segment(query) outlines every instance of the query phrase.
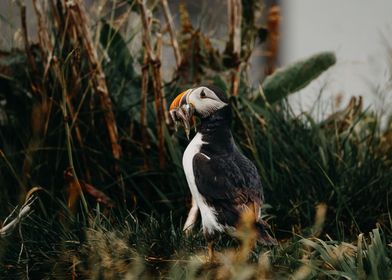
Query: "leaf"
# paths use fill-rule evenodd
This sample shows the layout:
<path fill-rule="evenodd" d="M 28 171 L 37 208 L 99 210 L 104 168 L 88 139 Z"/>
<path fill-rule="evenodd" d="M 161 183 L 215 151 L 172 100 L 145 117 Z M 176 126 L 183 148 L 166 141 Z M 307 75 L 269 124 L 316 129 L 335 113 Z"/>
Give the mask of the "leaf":
<path fill-rule="evenodd" d="M 335 64 L 336 60 L 335 54 L 331 52 L 324 52 L 310 57 L 302 61 L 297 62 L 291 65 L 276 71 L 265 79 L 262 85 L 266 99 L 269 103 L 274 103 L 303 88 L 325 71 L 330 67 Z"/>
<path fill-rule="evenodd" d="M 114 207 L 114 203 L 112 201 L 106 194 L 101 191 L 97 189 L 91 185 L 84 182 L 81 182 L 82 189 L 84 190 L 94 198 L 97 202 L 101 203 L 106 206 L 110 208 Z"/>
<path fill-rule="evenodd" d="M 101 203 L 109 208 L 115 207 L 113 201 L 104 193 L 93 186 L 81 180 L 75 179 L 69 167 L 64 173 L 64 179 L 69 182 L 68 191 L 68 201 L 67 206 L 72 210 L 76 202 L 80 195 L 80 188 L 94 198 L 97 202 Z"/>

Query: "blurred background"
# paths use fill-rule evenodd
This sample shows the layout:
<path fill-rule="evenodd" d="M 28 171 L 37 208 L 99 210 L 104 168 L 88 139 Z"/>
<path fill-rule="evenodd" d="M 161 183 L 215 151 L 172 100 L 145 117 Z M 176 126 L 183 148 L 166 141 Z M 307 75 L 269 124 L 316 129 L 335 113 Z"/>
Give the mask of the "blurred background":
<path fill-rule="evenodd" d="M 337 57 L 337 64 L 296 95 L 292 95 L 289 99 L 295 112 L 307 111 L 315 106 L 316 99 L 323 98 L 323 106 L 315 114 L 321 118 L 335 110 L 341 109 L 348 101 L 352 95 L 363 95 L 365 107 L 371 106 L 379 111 L 385 111 L 392 107 L 392 100 L 389 96 L 391 91 L 391 58 L 390 51 L 391 45 L 392 19 L 389 12 L 392 8 L 392 1 L 384 0 L 369 1 L 363 0 L 328 1 L 320 0 L 300 0 L 296 1 L 284 0 L 262 1 L 265 6 L 264 15 L 260 16 L 259 23 L 266 24 L 267 11 L 271 6 L 278 5 L 279 9 L 277 16 L 279 20 L 277 27 L 279 34 L 276 62 L 277 66 L 284 66 L 321 51 L 334 51 Z M 228 34 L 227 27 L 227 1 L 212 0 L 214 1 L 184 1 L 188 8 L 192 23 L 199 26 L 210 36 L 214 37 L 212 43 L 223 51 Z M 20 33 L 17 7 L 10 1 L 0 1 L 1 33 L 0 44 L 4 51 L 22 45 Z M 251 61 L 252 85 L 256 86 L 264 76 L 262 53 L 262 49 L 259 45 L 253 52 Z M 31 38 L 37 40 L 37 31 L 36 18 L 31 1 L 26 1 L 28 28 Z M 166 80 L 170 78 L 175 67 L 174 54 L 167 45 L 163 56 L 170 58 L 163 61 L 165 70 L 162 74 Z M 168 1 L 175 25 L 179 26 L 179 1 Z M 87 0 L 83 2 L 89 7 L 94 8 L 92 15 L 98 16 L 99 5 L 105 5 L 106 1 L 97 1 Z M 114 1 L 110 4 L 106 4 L 106 9 L 110 6 L 122 5 L 120 1 Z M 321 96 L 313 94 L 314 91 L 323 92 Z M 121 14 L 121 8 L 116 12 Z"/>
<path fill-rule="evenodd" d="M 363 95 L 365 107 L 371 106 L 375 110 L 381 111 L 390 110 L 391 106 L 391 45 L 392 19 L 388 12 L 392 7 L 392 2 L 385 0 L 370 1 L 363 0 L 357 1 L 353 0 L 341 1 L 336 0 L 328 1 L 317 0 L 313 1 L 309 0 L 291 1 L 281 1 L 282 9 L 281 63 L 285 64 L 290 63 L 319 51 L 334 51 L 337 56 L 337 64 L 330 69 L 300 93 L 290 98 L 293 105 L 298 110 L 311 108 L 318 97 L 310 92 L 323 90 L 322 100 L 329 110 L 340 109 L 342 105 L 346 103 L 352 95 Z"/>

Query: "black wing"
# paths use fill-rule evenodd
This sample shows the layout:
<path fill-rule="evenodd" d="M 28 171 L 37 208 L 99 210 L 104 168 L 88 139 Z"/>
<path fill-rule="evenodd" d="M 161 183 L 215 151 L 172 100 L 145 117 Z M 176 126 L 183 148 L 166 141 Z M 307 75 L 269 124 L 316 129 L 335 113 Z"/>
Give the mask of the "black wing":
<path fill-rule="evenodd" d="M 253 163 L 248 159 L 237 151 L 227 156 L 218 156 L 209 158 L 201 152 L 195 155 L 193 161 L 193 168 L 195 176 L 195 182 L 199 192 L 203 195 L 208 203 L 214 206 L 220 216 L 219 218 L 229 225 L 233 225 L 237 223 L 239 214 L 241 207 L 255 203 L 257 208 L 260 206 L 262 198 L 262 188 L 257 170 Z M 255 209 L 256 213 L 259 210 Z"/>

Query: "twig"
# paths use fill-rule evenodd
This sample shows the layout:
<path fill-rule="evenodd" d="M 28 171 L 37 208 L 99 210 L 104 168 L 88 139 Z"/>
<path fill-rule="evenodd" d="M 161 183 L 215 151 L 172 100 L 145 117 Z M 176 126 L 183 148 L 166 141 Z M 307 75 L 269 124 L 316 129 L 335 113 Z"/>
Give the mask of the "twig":
<path fill-rule="evenodd" d="M 42 90 L 41 84 L 38 82 L 39 80 L 37 76 L 38 70 L 37 72 L 37 67 L 35 61 L 34 55 L 32 53 L 30 49 L 30 45 L 28 40 L 28 36 L 26 18 L 26 7 L 24 3 L 24 1 L 18 1 L 18 2 L 20 9 L 21 22 L 23 38 L 24 42 L 25 50 L 27 56 L 28 64 L 30 69 L 29 73 L 31 77 L 31 81 L 30 81 L 32 85 L 31 89 L 34 95 L 39 96 L 37 97 L 41 96 Z"/>
<path fill-rule="evenodd" d="M 144 56 L 142 68 L 141 94 L 141 104 L 140 117 L 141 131 L 142 145 L 144 160 L 144 169 L 146 169 L 147 170 L 149 166 L 149 162 L 147 154 L 148 146 L 149 146 L 148 141 L 147 132 L 146 115 L 147 107 L 148 85 L 149 67 L 148 60 L 148 56 L 146 52 L 144 52 Z"/>
<path fill-rule="evenodd" d="M 162 85 L 161 64 L 161 60 L 162 48 L 163 40 L 162 35 L 163 34 L 159 33 L 155 36 L 157 37 L 155 54 L 156 56 L 156 61 L 157 61 L 156 65 L 158 68 L 156 72 L 156 79 L 159 80 L 158 83 L 160 90 L 159 88 L 160 93 L 161 103 L 162 112 L 164 116 L 166 124 L 169 125 L 170 123 L 169 114 L 167 110 L 168 107 L 166 98 L 165 97 L 164 89 Z"/>
<path fill-rule="evenodd" d="M 232 96 L 237 96 L 238 94 L 239 85 L 240 81 L 241 63 L 240 63 L 232 70 L 231 77 L 231 86 L 230 91 Z"/>
<path fill-rule="evenodd" d="M 10 215 L 6 218 L 0 230 L 0 237 L 5 237 L 11 234 L 12 232 L 19 223 L 26 217 L 32 213 L 31 208 L 32 204 L 36 201 L 37 197 L 31 197 L 21 206 L 20 210 L 15 218 L 9 222 L 8 221 L 16 211 L 17 207 L 12 211 Z"/>
<path fill-rule="evenodd" d="M 72 146 L 71 141 L 72 137 L 69 122 L 70 119 L 68 115 L 67 104 L 67 93 L 66 84 L 62 75 L 60 71 L 57 75 L 60 79 L 59 81 L 62 89 L 62 97 L 61 108 L 63 115 L 65 129 L 66 139 L 66 145 L 68 157 L 69 164 L 72 171 L 73 177 L 75 178 L 78 189 L 82 202 L 84 209 L 86 211 L 86 215 L 88 212 L 88 208 L 87 203 L 85 198 L 77 176 L 75 170 L 73 161 Z M 54 69 L 58 71 L 59 71 L 60 67 L 55 67 Z M 57 59 L 54 59 L 54 63 L 58 63 Z"/>
<path fill-rule="evenodd" d="M 112 104 L 106 82 L 105 75 L 99 62 L 98 56 L 89 30 L 87 24 L 87 18 L 84 10 L 79 0 L 74 0 L 65 6 L 68 8 L 75 27 L 84 45 L 89 63 L 90 68 L 93 74 L 94 84 L 95 89 L 100 98 L 101 104 L 104 111 L 104 115 L 112 148 L 113 156 L 118 161 L 121 157 L 121 147 L 118 142 L 118 133 L 115 119 L 112 108 Z"/>
<path fill-rule="evenodd" d="M 150 25 L 149 19 L 147 16 L 147 8 L 146 8 L 144 0 L 138 0 L 138 3 L 140 7 L 140 11 L 142 23 L 142 29 L 143 43 L 148 56 L 149 60 L 154 61 L 155 59 L 155 55 L 152 50 L 151 44 Z"/>
<path fill-rule="evenodd" d="M 44 66 L 45 70 L 44 71 L 44 81 L 46 77 L 48 72 L 53 52 L 53 46 L 49 36 L 48 27 L 41 4 L 42 3 L 38 0 L 32 0 L 33 4 L 35 12 L 36 12 L 38 24 L 38 35 L 40 44 L 40 48 L 45 65 Z"/>
<path fill-rule="evenodd" d="M 165 164 L 164 145 L 164 120 L 167 119 L 168 121 L 168 116 L 166 119 L 165 117 L 162 98 L 163 94 L 161 75 L 160 68 L 161 70 L 161 63 L 159 59 L 159 52 L 156 59 L 152 65 L 153 71 L 153 82 L 155 102 L 155 107 L 157 114 L 157 122 L 158 140 L 159 158 L 159 162 L 160 168 L 164 168 Z M 157 45 L 159 45 L 159 39 L 162 36 L 157 36 Z"/>
<path fill-rule="evenodd" d="M 242 5 L 241 0 L 228 0 L 228 16 L 229 42 L 232 46 L 232 52 L 235 54 L 239 55 L 241 51 L 241 34 L 242 12 Z"/>
<path fill-rule="evenodd" d="M 176 64 L 177 68 L 181 65 L 182 59 L 182 58 L 178 42 L 177 40 L 173 22 L 173 18 L 169 8 L 167 0 L 161 0 L 161 3 L 164 15 L 167 23 L 171 41 L 171 45 L 173 49 L 176 61 Z"/>
<path fill-rule="evenodd" d="M 164 169 L 165 163 L 164 131 L 165 111 L 163 107 L 162 97 L 163 95 L 162 84 L 161 71 L 160 73 L 161 66 L 160 57 L 160 53 L 155 54 L 152 49 L 151 37 L 151 33 L 149 24 L 149 20 L 147 17 L 147 8 L 144 0 L 138 0 L 142 22 L 143 34 L 143 42 L 148 58 L 148 63 L 152 66 L 153 80 L 153 84 L 155 103 L 155 108 L 157 120 L 156 122 L 157 126 L 158 142 L 159 158 L 159 162 L 160 168 Z M 157 36 L 157 50 L 160 51 L 161 42 L 161 36 Z"/>
<path fill-rule="evenodd" d="M 37 17 L 38 25 L 39 29 L 38 33 L 39 37 L 40 49 L 44 60 L 46 64 L 43 66 L 45 67 L 43 80 L 45 81 L 51 65 L 54 69 L 53 72 L 56 79 L 60 82 L 62 78 L 58 75 L 61 75 L 61 71 L 58 63 L 51 63 L 53 56 L 54 50 L 53 45 L 50 39 L 49 30 L 45 15 L 40 0 L 33 0 L 33 4 Z M 72 123 L 75 127 L 75 134 L 81 148 L 82 154 L 82 159 L 85 167 L 86 173 L 87 178 L 90 179 L 90 175 L 86 156 L 84 152 L 84 145 L 80 128 L 76 122 L 77 114 L 75 116 L 70 94 L 67 92 L 67 104 L 70 115 L 72 119 Z M 49 112 L 46 117 L 45 130 L 46 131 L 49 119 Z M 57 19 L 57 23 L 60 24 L 56 11 L 53 11 L 53 16 Z M 78 78 L 76 79 L 72 79 L 73 82 L 77 84 Z M 50 102 L 46 97 L 44 101 Z M 52 9 L 55 9 L 53 5 L 52 4 Z"/>
<path fill-rule="evenodd" d="M 30 78 L 31 91 L 38 100 L 32 105 L 31 120 L 32 118 L 31 133 L 31 137 L 27 146 L 27 147 L 23 164 L 23 169 L 22 178 L 23 186 L 20 198 L 24 197 L 26 191 L 25 186 L 29 178 L 32 164 L 33 152 L 40 145 L 40 136 L 45 132 L 46 122 L 48 118 L 48 104 L 44 86 L 42 84 L 40 76 L 38 74 L 38 70 L 34 55 L 31 50 L 30 44 L 28 39 L 28 35 L 26 19 L 26 9 L 24 1 L 18 1 L 20 12 L 22 31 L 23 35 L 24 45 L 28 63 L 28 67 Z"/>
<path fill-rule="evenodd" d="M 118 163 L 121 158 L 122 150 L 119 143 L 117 126 L 114 114 L 112 108 L 112 104 L 106 82 L 105 75 L 99 60 L 96 49 L 94 46 L 92 36 L 89 30 L 87 16 L 79 0 L 74 0 L 74 1 L 66 3 L 66 7 L 73 22 L 73 25 L 82 41 L 83 44 L 86 51 L 90 69 L 93 74 L 92 77 L 93 86 L 100 99 L 101 104 L 103 111 L 110 142 L 111 144 L 113 157 L 116 161 L 114 165 L 115 172 L 117 176 L 117 180 L 121 188 L 124 203 L 126 201 L 124 184 Z"/>
<path fill-rule="evenodd" d="M 160 168 L 164 168 L 165 163 L 164 152 L 164 138 L 163 131 L 164 119 L 164 115 L 162 105 L 162 85 L 160 71 L 161 64 L 160 61 L 154 61 L 152 65 L 153 71 L 153 83 L 155 102 L 155 108 L 157 116 L 157 126 L 158 138 L 159 160 Z"/>
<path fill-rule="evenodd" d="M 280 23 L 280 9 L 278 5 L 273 5 L 268 12 L 267 19 L 267 23 L 268 35 L 266 43 L 266 59 L 265 76 L 272 74 L 275 70 L 279 51 Z"/>
<path fill-rule="evenodd" d="M 232 96 L 236 96 L 238 94 L 238 90 L 240 78 L 241 62 L 240 64 L 241 46 L 241 34 L 242 12 L 242 5 L 241 0 L 228 0 L 228 27 L 229 33 L 228 50 L 231 51 L 231 56 L 233 60 L 234 69 L 231 74 L 231 89 L 230 91 Z"/>

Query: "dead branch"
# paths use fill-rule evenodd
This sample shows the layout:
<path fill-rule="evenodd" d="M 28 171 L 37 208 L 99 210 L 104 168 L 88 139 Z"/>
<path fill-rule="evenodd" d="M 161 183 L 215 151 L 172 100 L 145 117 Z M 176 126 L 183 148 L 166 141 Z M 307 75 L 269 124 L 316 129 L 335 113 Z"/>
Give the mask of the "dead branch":
<path fill-rule="evenodd" d="M 156 43 L 156 51 L 155 49 L 156 61 L 157 61 L 156 65 L 158 68 L 156 72 L 156 79 L 159 80 L 160 88 L 160 96 L 162 105 L 162 109 L 166 124 L 169 125 L 170 121 L 169 116 L 169 114 L 167 110 L 168 107 L 167 102 L 164 91 L 161 72 L 161 56 L 162 52 L 163 38 L 161 32 L 156 35 L 157 40 Z"/>
<path fill-rule="evenodd" d="M 179 45 L 177 39 L 173 22 L 173 18 L 170 10 L 168 4 L 167 0 L 161 0 L 161 3 L 163 11 L 167 24 L 168 29 L 170 36 L 171 41 L 171 45 L 173 49 L 176 61 L 177 68 L 181 65 L 182 57 L 180 52 Z"/>
<path fill-rule="evenodd" d="M 228 20 L 229 40 L 227 44 L 230 55 L 234 61 L 231 63 L 235 66 L 231 76 L 231 95 L 235 96 L 238 94 L 238 90 L 240 77 L 239 72 L 241 68 L 240 64 L 241 46 L 241 34 L 242 12 L 242 5 L 241 0 L 228 0 L 227 4 L 228 8 Z"/>
<path fill-rule="evenodd" d="M 44 70 L 44 76 L 43 80 L 45 81 L 49 71 L 50 67 L 53 67 L 53 73 L 56 78 L 58 82 L 62 81 L 60 65 L 57 63 L 51 63 L 52 59 L 56 59 L 53 56 L 54 50 L 53 45 L 50 38 L 48 24 L 46 20 L 47 18 L 44 13 L 44 11 L 40 0 L 33 0 L 33 5 L 37 16 L 38 26 L 38 32 L 40 48 L 42 55 L 44 63 L 45 61 Z M 67 91 L 66 98 L 67 105 L 72 122 L 75 128 L 75 132 L 77 141 L 78 141 L 82 151 L 82 159 L 85 166 L 86 176 L 89 180 L 90 176 L 90 173 L 88 169 L 87 159 L 83 149 L 84 145 L 80 128 L 76 121 L 77 115 L 75 115 L 74 110 L 69 91 Z M 45 131 L 46 131 L 49 119 L 50 112 L 48 114 L 45 126 Z M 56 15 L 54 10 L 52 14 Z M 72 80 L 76 83 L 78 81 Z M 54 7 L 52 4 L 52 10 Z"/>
<path fill-rule="evenodd" d="M 33 0 L 33 4 L 35 12 L 36 12 L 38 24 L 38 34 L 40 46 L 40 48 L 43 60 L 45 64 L 44 67 L 45 68 L 44 75 L 44 81 L 46 77 L 49 69 L 51 59 L 53 52 L 53 46 L 51 41 L 50 38 L 48 30 L 48 25 L 46 21 L 47 16 L 46 18 L 44 15 L 43 9 L 41 5 L 41 1 Z"/>
<path fill-rule="evenodd" d="M 164 168 L 165 163 L 164 150 L 164 123 L 165 117 L 162 98 L 163 94 L 162 82 L 160 68 L 161 70 L 160 54 L 158 51 L 156 55 L 156 60 L 152 63 L 153 77 L 153 83 L 155 102 L 155 107 L 157 114 L 157 122 L 158 142 L 158 146 L 160 153 L 159 160 L 160 168 Z M 161 45 L 161 35 L 157 35 L 157 46 Z"/>
<path fill-rule="evenodd" d="M 83 46 L 86 51 L 88 61 L 91 73 L 93 87 L 96 93 L 99 96 L 102 109 L 103 109 L 104 117 L 112 149 L 113 156 L 116 161 L 114 167 L 118 182 L 121 188 L 123 199 L 125 202 L 125 189 L 119 166 L 117 161 L 121 159 L 122 151 L 121 147 L 119 143 L 117 126 L 115 117 L 112 108 L 112 104 L 105 78 L 105 75 L 98 57 L 97 51 L 94 45 L 92 36 L 89 29 L 87 15 L 82 5 L 79 0 L 75 0 L 71 2 L 66 2 L 65 6 L 73 23 L 73 26 L 82 42 Z"/>
<path fill-rule="evenodd" d="M 144 56 L 142 68 L 142 72 L 141 93 L 141 106 L 140 115 L 141 133 L 142 145 L 144 160 L 144 168 L 148 170 L 149 163 L 147 153 L 148 148 L 149 144 L 148 145 L 147 128 L 147 124 L 146 115 L 147 107 L 148 85 L 149 67 L 148 60 L 148 56 L 146 52 L 144 52 Z"/>
<path fill-rule="evenodd" d="M 233 47 L 233 53 L 239 55 L 241 51 L 241 33 L 242 11 L 242 5 L 241 0 L 228 0 L 228 16 L 229 22 L 228 20 L 229 40 L 230 43 Z"/>
<path fill-rule="evenodd" d="M 265 77 L 271 74 L 275 71 L 278 55 L 279 49 L 280 27 L 280 6 L 274 5 L 269 9 L 267 17 L 267 24 L 268 34 L 266 44 L 266 58 Z"/>
<path fill-rule="evenodd" d="M 92 75 L 95 89 L 100 98 L 101 104 L 104 111 L 104 115 L 112 148 L 112 152 L 115 159 L 118 160 L 121 158 L 121 147 L 118 142 L 118 134 L 116 122 L 112 109 L 112 104 L 106 82 L 104 73 L 98 58 L 97 52 L 94 46 L 91 34 L 88 27 L 88 22 L 86 14 L 79 0 L 74 0 L 71 4 L 69 1 L 66 6 L 69 10 L 70 14 L 79 36 L 80 37 L 85 48 L 91 71 L 95 75 Z"/>
<path fill-rule="evenodd" d="M 146 8 L 144 0 L 138 0 L 138 3 L 140 7 L 140 11 L 142 23 L 142 29 L 143 43 L 145 47 L 149 60 L 154 61 L 155 61 L 155 55 L 152 50 L 151 38 L 150 25 L 150 19 L 147 15 L 147 8 Z"/>
<path fill-rule="evenodd" d="M 238 92 L 240 80 L 241 64 L 239 64 L 232 70 L 231 71 L 231 79 L 230 92 L 232 96 L 237 96 L 238 94 Z"/>
<path fill-rule="evenodd" d="M 26 191 L 26 186 L 30 176 L 33 154 L 40 144 L 40 139 L 45 129 L 45 121 L 48 117 L 48 104 L 45 91 L 40 78 L 34 55 L 32 52 L 28 37 L 26 18 L 26 9 L 24 1 L 18 2 L 20 9 L 21 22 L 24 44 L 28 65 L 32 93 L 37 97 L 38 101 L 33 103 L 31 112 L 32 116 L 31 121 L 31 139 L 30 139 L 27 147 L 23 164 L 23 178 L 21 188 L 20 199 L 22 200 Z"/>
<path fill-rule="evenodd" d="M 150 21 L 147 15 L 148 11 L 144 0 L 138 0 L 138 4 L 139 4 L 142 23 L 143 35 L 143 42 L 148 58 L 148 64 L 152 67 L 153 85 L 155 104 L 155 108 L 157 120 L 158 147 L 159 153 L 159 162 L 160 168 L 164 168 L 165 162 L 164 132 L 165 112 L 162 99 L 163 94 L 161 72 L 160 52 L 162 41 L 161 36 L 157 36 L 157 54 L 153 52 L 151 38 Z"/>
<path fill-rule="evenodd" d="M 21 22 L 22 31 L 25 50 L 27 57 L 29 68 L 29 72 L 31 80 L 32 89 L 32 93 L 37 96 L 40 97 L 42 93 L 42 87 L 40 82 L 39 84 L 39 81 L 37 73 L 38 73 L 36 64 L 34 56 L 30 48 L 30 44 L 29 44 L 27 27 L 26 18 L 26 7 L 22 0 L 21 2 L 18 2 L 20 10 Z"/>

